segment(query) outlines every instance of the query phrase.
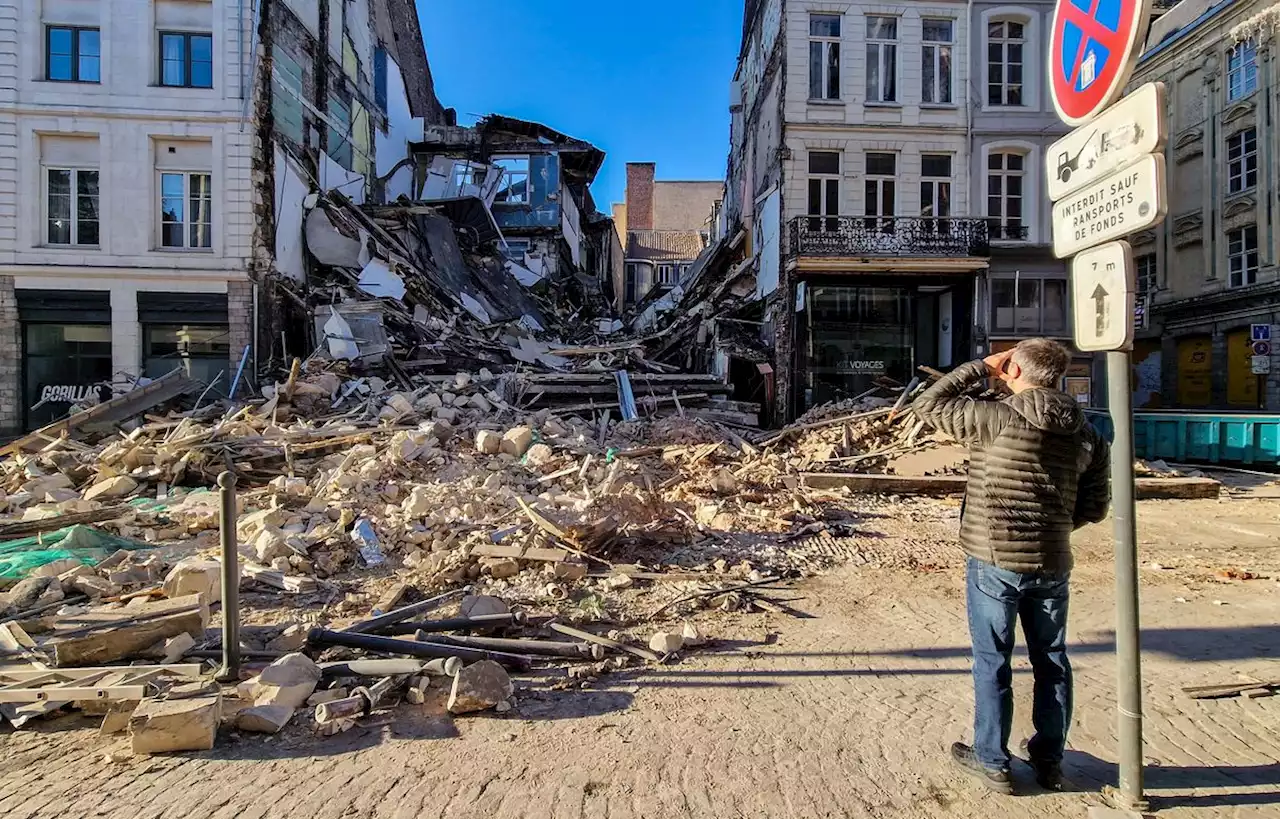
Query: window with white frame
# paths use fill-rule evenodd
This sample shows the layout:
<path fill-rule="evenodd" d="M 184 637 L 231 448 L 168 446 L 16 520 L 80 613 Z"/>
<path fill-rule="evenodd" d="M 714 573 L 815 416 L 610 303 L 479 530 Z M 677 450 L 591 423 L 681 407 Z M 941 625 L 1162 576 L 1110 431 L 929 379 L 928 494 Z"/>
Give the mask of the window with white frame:
<path fill-rule="evenodd" d="M 211 247 L 212 206 L 211 173 L 171 172 L 160 172 L 160 221 L 161 247 L 173 249 L 207 249 Z"/>
<path fill-rule="evenodd" d="M 809 151 L 808 156 L 808 215 L 815 216 L 838 217 L 840 209 L 840 175 L 841 157 L 838 152 L 824 151 Z M 810 230 L 836 230 L 837 221 L 834 217 L 830 219 L 809 219 Z"/>
<path fill-rule="evenodd" d="M 45 168 L 46 194 L 46 217 L 47 221 L 46 242 L 52 245 L 78 245 L 95 246 L 99 244 L 99 170 L 61 168 Z"/>
<path fill-rule="evenodd" d="M 1027 238 L 1027 230 L 1024 218 L 1024 189 L 1026 157 L 1023 153 L 1011 151 L 996 151 L 988 154 L 987 181 L 987 213 L 992 238 L 998 240 L 1021 240 Z"/>
<path fill-rule="evenodd" d="M 1026 44 L 1025 23 L 1009 20 L 989 22 L 987 38 L 987 62 L 988 104 L 992 106 L 1024 106 L 1024 79 L 1023 75 Z"/>
<path fill-rule="evenodd" d="M 866 47 L 867 54 L 866 67 L 866 98 L 868 102 L 893 102 L 897 101 L 896 86 L 897 64 L 896 60 L 898 31 L 898 18 L 883 16 L 867 16 Z"/>
<path fill-rule="evenodd" d="M 819 100 L 840 100 L 840 55 L 841 17 L 837 14 L 810 14 L 810 75 L 809 98 Z"/>
<path fill-rule="evenodd" d="M 494 157 L 492 164 L 499 169 L 503 176 L 494 202 L 512 204 L 530 204 L 530 158 L 526 156 Z"/>
<path fill-rule="evenodd" d="M 1229 52 L 1227 64 L 1227 84 L 1229 101 L 1237 101 L 1253 93 L 1257 87 L 1257 46 L 1250 40 L 1239 43 Z"/>
<path fill-rule="evenodd" d="M 1256 224 L 1228 232 L 1228 266 L 1230 287 L 1241 287 L 1256 284 L 1259 265 L 1258 234 Z"/>
<path fill-rule="evenodd" d="M 1012 278 L 995 278 L 991 280 L 991 333 L 995 335 L 1035 335 L 1066 336 L 1068 328 L 1068 308 L 1067 283 L 1065 279 L 1016 276 Z"/>
<path fill-rule="evenodd" d="M 657 267 L 657 284 L 665 286 L 670 286 L 677 284 L 677 266 L 672 264 L 659 264 Z"/>
<path fill-rule="evenodd" d="M 895 199 L 896 155 L 892 153 L 869 152 L 865 155 L 864 198 L 864 214 L 869 218 L 865 221 L 868 229 L 889 232 L 894 228 L 892 218 L 895 214 Z"/>
<path fill-rule="evenodd" d="M 1134 258 L 1136 284 L 1138 294 L 1143 295 L 1153 293 L 1156 288 L 1156 253 L 1151 253 L 1138 256 Z"/>
<path fill-rule="evenodd" d="M 1251 127 L 1227 137 L 1228 174 L 1228 193 L 1234 194 L 1256 186 L 1258 177 L 1257 134 L 1256 129 Z"/>
<path fill-rule="evenodd" d="M 949 104 L 953 102 L 952 89 L 952 75 L 951 66 L 955 24 L 953 20 L 924 18 L 922 22 L 922 102 L 932 104 Z"/>
<path fill-rule="evenodd" d="M 930 227 L 936 225 L 945 229 L 945 218 L 950 216 L 951 193 L 952 157 L 946 154 L 921 154 L 920 215 L 931 220 L 925 224 Z"/>

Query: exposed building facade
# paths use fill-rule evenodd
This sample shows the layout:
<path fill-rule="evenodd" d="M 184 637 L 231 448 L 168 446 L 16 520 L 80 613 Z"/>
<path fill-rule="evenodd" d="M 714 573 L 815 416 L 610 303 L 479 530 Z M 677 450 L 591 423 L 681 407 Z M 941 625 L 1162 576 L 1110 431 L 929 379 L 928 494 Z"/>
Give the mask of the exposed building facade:
<path fill-rule="evenodd" d="M 67 0 L 0 0 L 0 51 L 13 57 L 0 65 L 0 430 L 28 429 L 177 368 L 225 393 L 247 349 L 247 374 L 284 351 L 281 282 L 306 282 L 301 201 L 312 189 L 337 190 L 356 202 L 379 202 L 409 178 L 409 142 L 421 139 L 424 123 L 445 117 L 434 95 L 413 0 L 116 0 L 110 4 Z"/>
<path fill-rule="evenodd" d="M 0 77 L 0 375 L 0 428 L 35 427 L 62 415 L 69 407 L 144 375 L 161 375 L 181 363 L 205 379 L 230 366 L 247 343 L 251 324 L 251 284 L 247 269 L 253 229 L 250 190 L 252 123 L 245 118 L 252 85 L 249 56 L 253 25 L 245 4 L 229 0 L 119 0 L 110 4 L 67 0 L 3 0 L 0 9 Z"/>
<path fill-rule="evenodd" d="M 1275 65 L 1275 39 L 1270 25 L 1252 27 L 1240 41 L 1232 31 L 1269 6 L 1269 2 L 1219 2 L 1184 0 L 1154 23 L 1131 85 L 1160 81 L 1166 85 L 1168 141 L 1165 153 L 1168 174 L 1169 214 L 1162 226 L 1131 236 L 1141 294 L 1138 337 L 1135 345 L 1134 406 L 1150 408 L 1280 409 L 1280 374 L 1254 374 L 1253 325 L 1280 326 L 1280 239 L 1275 222 L 1280 193 L 1280 136 L 1271 113 L 1280 101 Z M 1270 367 L 1280 368 L 1275 342 Z"/>
<path fill-rule="evenodd" d="M 696 259 L 708 246 L 711 240 L 714 208 L 723 197 L 723 181 L 656 180 L 656 164 L 649 162 L 629 162 L 626 166 L 625 202 L 613 204 L 613 213 L 619 236 L 624 237 L 625 265 L 621 279 L 614 284 L 615 306 L 620 311 L 633 306 L 659 291 L 675 287 L 685 278 Z"/>

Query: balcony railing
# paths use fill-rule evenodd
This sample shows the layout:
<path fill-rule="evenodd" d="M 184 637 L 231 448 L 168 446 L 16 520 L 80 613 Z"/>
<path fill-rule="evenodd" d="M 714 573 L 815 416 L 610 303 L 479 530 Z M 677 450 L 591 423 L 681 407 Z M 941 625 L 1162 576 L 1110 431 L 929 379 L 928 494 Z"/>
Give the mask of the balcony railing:
<path fill-rule="evenodd" d="M 987 219 L 990 241 L 1026 241 L 1029 237 L 1029 227 L 1023 224 L 1003 223 L 996 219 Z"/>
<path fill-rule="evenodd" d="M 790 226 L 789 257 L 982 257 L 990 255 L 988 226 L 985 220 L 964 218 L 808 216 L 794 218 Z"/>

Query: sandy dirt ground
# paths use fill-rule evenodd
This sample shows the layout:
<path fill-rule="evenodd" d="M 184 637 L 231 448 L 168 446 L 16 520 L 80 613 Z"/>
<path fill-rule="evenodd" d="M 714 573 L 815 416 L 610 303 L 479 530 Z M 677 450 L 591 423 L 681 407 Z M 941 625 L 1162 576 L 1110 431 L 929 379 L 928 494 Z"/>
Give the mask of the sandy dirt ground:
<path fill-rule="evenodd" d="M 93 721 L 74 715 L 0 734 L 0 818 L 102 817 L 106 819 L 237 817 L 491 817 L 1083 817 L 1103 784 L 1115 781 L 1113 586 L 1109 522 L 1079 533 L 1070 623 L 1077 700 L 1067 762 L 1068 792 L 1050 795 L 1037 789 L 1027 766 L 1014 766 L 1019 796 L 1002 798 L 954 771 L 944 751 L 949 742 L 969 737 L 972 701 L 960 555 L 953 541 L 959 510 L 939 502 L 931 515 L 879 513 L 862 524 L 863 535 L 829 543 L 839 565 L 799 585 L 793 606 L 806 617 L 764 614 L 705 615 L 698 621 L 717 642 L 661 669 L 615 675 L 586 690 L 552 690 L 552 676 L 520 677 L 516 708 L 509 714 L 450 719 L 437 704 L 401 707 L 391 716 L 328 739 L 290 732 L 273 738 L 223 737 L 213 752 L 111 761 L 124 740 L 99 737 Z M 1280 698 L 1191 701 L 1181 686 L 1235 681 L 1240 674 L 1280 678 L 1280 500 L 1235 498 L 1218 501 L 1143 502 L 1140 517 L 1147 785 L 1153 811 L 1171 817 L 1280 817 Z M 1015 666 L 1018 707 L 1014 744 L 1029 731 L 1030 669 L 1021 650 Z M 1227 568 L 1259 574 L 1249 581 L 1222 576 Z"/>

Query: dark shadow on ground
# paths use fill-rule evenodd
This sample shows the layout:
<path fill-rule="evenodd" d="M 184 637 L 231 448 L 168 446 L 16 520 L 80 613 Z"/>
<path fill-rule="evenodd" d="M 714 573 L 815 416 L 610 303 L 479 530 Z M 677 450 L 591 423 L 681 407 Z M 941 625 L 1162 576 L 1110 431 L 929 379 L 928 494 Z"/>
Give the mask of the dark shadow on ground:
<path fill-rule="evenodd" d="M 1149 765 L 1144 770 L 1145 790 L 1153 812 L 1174 807 L 1203 808 L 1280 804 L 1280 768 L 1280 764 L 1245 766 L 1171 766 Z M 1064 760 L 1064 773 L 1071 790 L 1096 792 L 1106 785 L 1114 785 L 1118 779 L 1118 765 L 1088 753 L 1067 749 Z M 1268 787 L 1270 790 L 1183 794 L 1161 794 L 1162 790 L 1223 789 Z"/>
<path fill-rule="evenodd" d="M 1144 653 L 1165 655 L 1170 658 L 1190 662 L 1207 662 L 1280 658 L 1280 624 L 1236 627 L 1173 628 L 1146 628 L 1142 630 L 1141 645 Z M 827 657 L 870 658 L 878 656 L 929 659 L 968 658 L 972 652 L 968 645 L 872 651 L 836 652 L 760 652 L 757 656 L 798 657 Z M 1084 642 L 1071 642 L 1068 647 L 1068 654 L 1082 655 L 1115 653 L 1113 632 L 1102 632 L 1103 639 Z M 1026 653 L 1020 644 L 1018 653 Z"/>

